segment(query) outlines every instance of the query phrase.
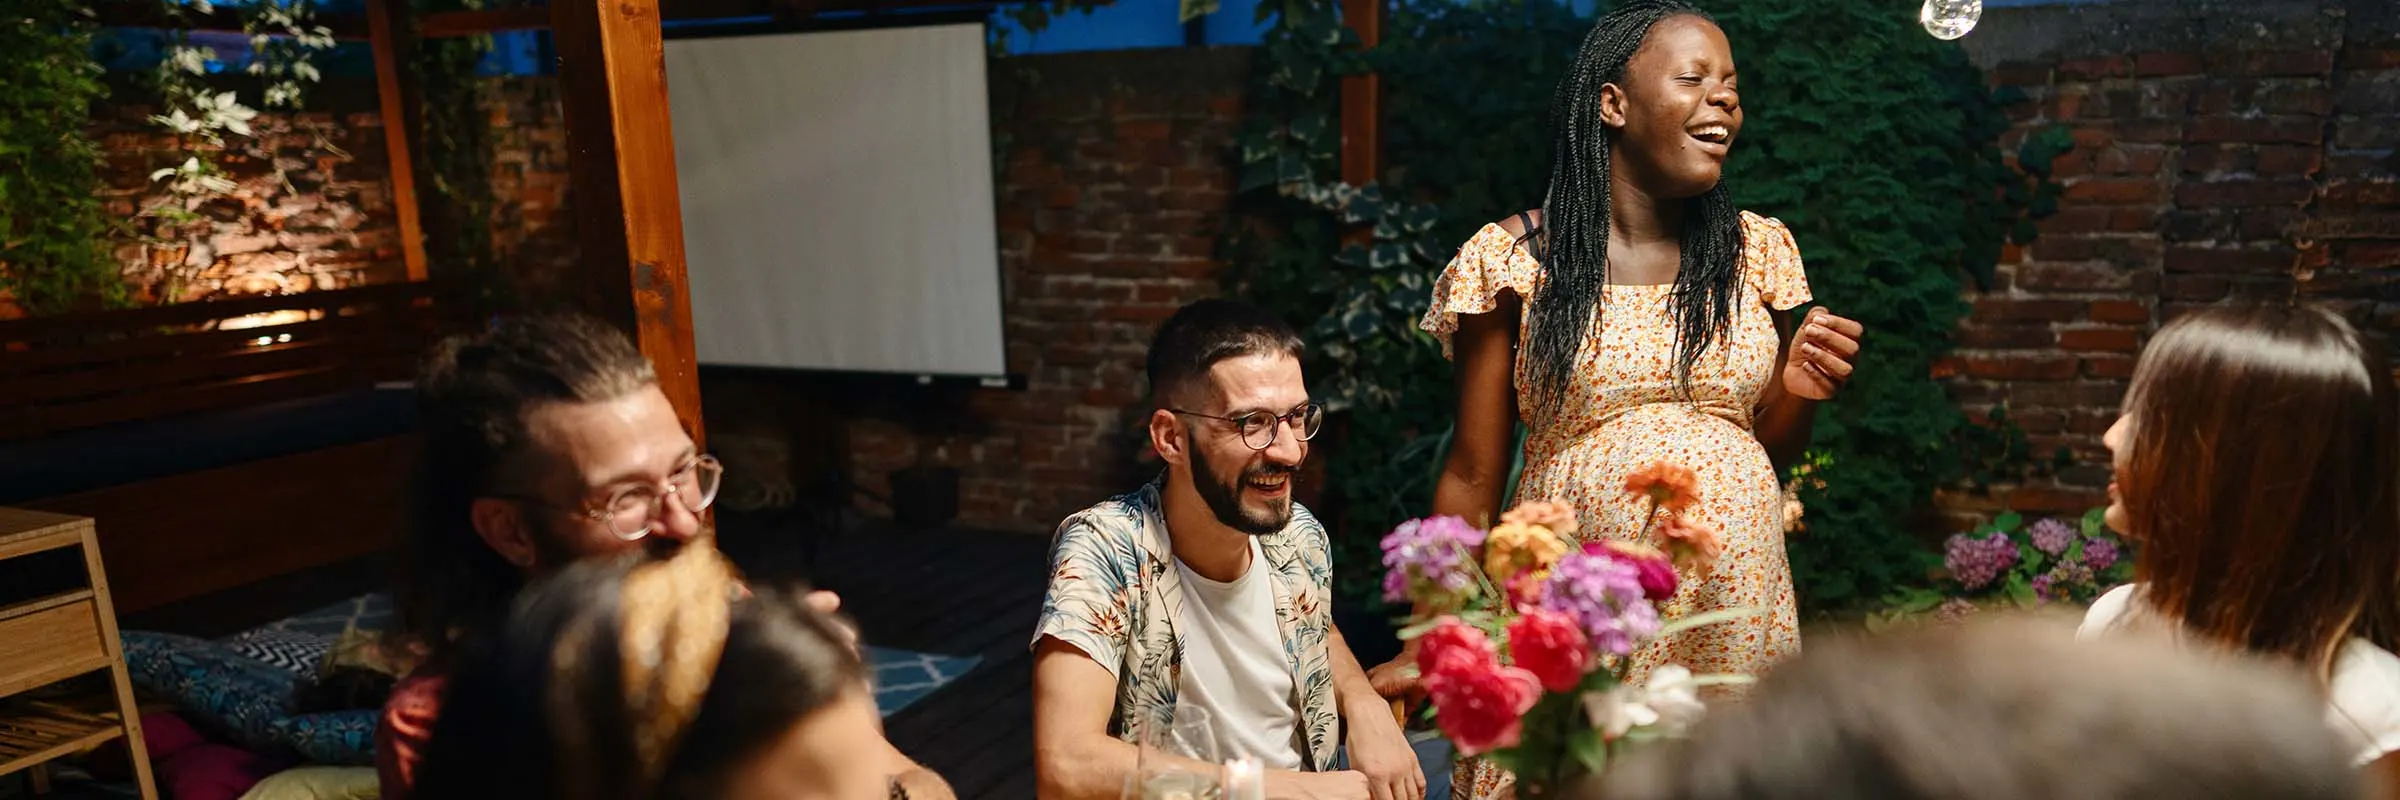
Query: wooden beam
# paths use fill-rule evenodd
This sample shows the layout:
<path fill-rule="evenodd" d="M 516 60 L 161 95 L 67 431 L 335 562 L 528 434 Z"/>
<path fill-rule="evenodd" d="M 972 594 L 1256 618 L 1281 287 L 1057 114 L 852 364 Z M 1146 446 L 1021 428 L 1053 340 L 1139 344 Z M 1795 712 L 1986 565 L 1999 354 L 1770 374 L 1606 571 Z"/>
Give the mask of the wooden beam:
<path fill-rule="evenodd" d="M 597 290 L 597 312 L 628 330 L 655 367 L 662 387 L 695 440 L 702 439 L 703 428 L 693 337 L 658 0 L 554 0 L 550 6 L 570 151 L 570 178 L 585 280 Z"/>
<path fill-rule="evenodd" d="M 412 149 L 420 127 L 420 108 L 411 73 L 404 66 L 403 55 L 414 50 L 414 40 L 404 0 L 367 0 L 367 11 L 380 110 L 384 127 L 388 169 L 407 279 L 412 282 L 425 281 L 429 276 Z"/>
<path fill-rule="evenodd" d="M 1346 184 L 1361 185 L 1377 180 L 1381 170 L 1380 76 L 1371 73 L 1343 77 L 1340 97 L 1341 119 L 1341 178 Z M 1379 45 L 1385 0 L 1342 0 L 1343 23 L 1355 33 L 1362 47 L 1371 49 Z"/>

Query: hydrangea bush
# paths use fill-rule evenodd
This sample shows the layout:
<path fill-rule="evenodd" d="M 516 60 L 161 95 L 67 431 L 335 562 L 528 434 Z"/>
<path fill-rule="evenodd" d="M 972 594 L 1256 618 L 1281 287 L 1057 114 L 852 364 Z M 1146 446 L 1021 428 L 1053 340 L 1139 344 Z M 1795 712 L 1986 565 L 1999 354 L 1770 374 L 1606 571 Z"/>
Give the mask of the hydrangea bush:
<path fill-rule="evenodd" d="M 2074 521 L 2049 517 L 2027 524 L 2021 514 L 2008 512 L 1974 531 L 1953 535 L 1944 544 L 1943 569 L 1930 585 L 1900 590 L 1868 621 L 1872 627 L 1929 614 L 1939 621 L 1954 621 L 1986 606 L 2003 605 L 2026 608 L 2056 603 L 2086 605 L 2107 589 L 2131 580 L 2132 560 L 2124 542 L 2102 524 L 2103 509 L 2093 509 Z"/>

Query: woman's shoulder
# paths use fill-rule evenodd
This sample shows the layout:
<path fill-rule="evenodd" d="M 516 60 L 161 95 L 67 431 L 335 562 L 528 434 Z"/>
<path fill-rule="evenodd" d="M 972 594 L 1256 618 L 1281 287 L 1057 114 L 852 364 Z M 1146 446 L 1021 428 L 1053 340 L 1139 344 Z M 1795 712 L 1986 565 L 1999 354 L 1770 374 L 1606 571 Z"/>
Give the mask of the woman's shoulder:
<path fill-rule="evenodd" d="M 2137 590 L 2137 584 L 2123 584 L 2100 595 L 2089 607 L 2077 632 L 2078 638 L 2091 638 L 2105 632 L 2127 616 Z"/>
<path fill-rule="evenodd" d="M 2352 726 L 2362 741 L 2358 759 L 2362 763 L 2400 749 L 2400 656 L 2364 639 L 2351 639 L 2337 655 L 2328 686 L 2330 703 L 2340 722 Z"/>
<path fill-rule="evenodd" d="M 1487 225 L 1486 230 L 1495 228 L 1515 239 L 1522 240 L 1539 230 L 1542 211 L 1538 209 L 1532 209 L 1515 214 Z"/>

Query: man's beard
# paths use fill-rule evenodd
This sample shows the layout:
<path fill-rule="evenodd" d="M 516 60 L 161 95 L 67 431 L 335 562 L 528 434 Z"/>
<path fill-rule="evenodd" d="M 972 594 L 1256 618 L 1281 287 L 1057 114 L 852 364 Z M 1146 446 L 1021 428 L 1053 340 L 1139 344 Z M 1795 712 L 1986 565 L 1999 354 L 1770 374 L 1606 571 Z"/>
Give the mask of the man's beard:
<path fill-rule="evenodd" d="M 1288 477 L 1295 472 L 1295 468 L 1272 464 L 1262 464 L 1247 468 L 1231 482 L 1222 482 L 1200 447 L 1191 448 L 1193 483 L 1196 491 L 1222 524 L 1252 536 L 1270 535 L 1281 532 L 1289 523 L 1293 513 Z M 1240 494 L 1242 484 L 1252 478 L 1273 476 L 1278 474 L 1287 476 L 1287 490 L 1270 511 L 1255 514 L 1242 504 Z"/>

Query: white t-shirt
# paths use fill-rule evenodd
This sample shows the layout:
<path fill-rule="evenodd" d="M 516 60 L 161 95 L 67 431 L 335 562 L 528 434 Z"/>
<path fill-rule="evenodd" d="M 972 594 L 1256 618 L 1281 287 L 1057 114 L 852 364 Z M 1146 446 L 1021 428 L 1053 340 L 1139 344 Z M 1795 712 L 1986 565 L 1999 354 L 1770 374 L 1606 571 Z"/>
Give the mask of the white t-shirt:
<path fill-rule="evenodd" d="M 1259 543 L 1250 539 L 1250 565 L 1234 582 L 1216 582 L 1198 575 L 1178 559 L 1177 566 L 1181 572 L 1182 616 L 1176 620 L 1184 652 L 1177 699 L 1178 707 L 1199 707 L 1208 713 L 1222 759 L 1249 756 L 1270 769 L 1299 770 L 1303 764 L 1295 742 L 1298 723 L 1292 663 L 1285 653 L 1275 614 L 1273 590 Z"/>
<path fill-rule="evenodd" d="M 2353 749 L 2354 765 L 2363 766 L 2400 748 L 2400 657 L 2368 641 L 2354 638 L 2336 654 L 2332 671 L 2326 720 Z M 2141 609 L 2135 606 L 2136 585 L 2124 585 L 2110 590 L 2095 601 L 2078 630 L 2078 638 L 2094 638 Z"/>

